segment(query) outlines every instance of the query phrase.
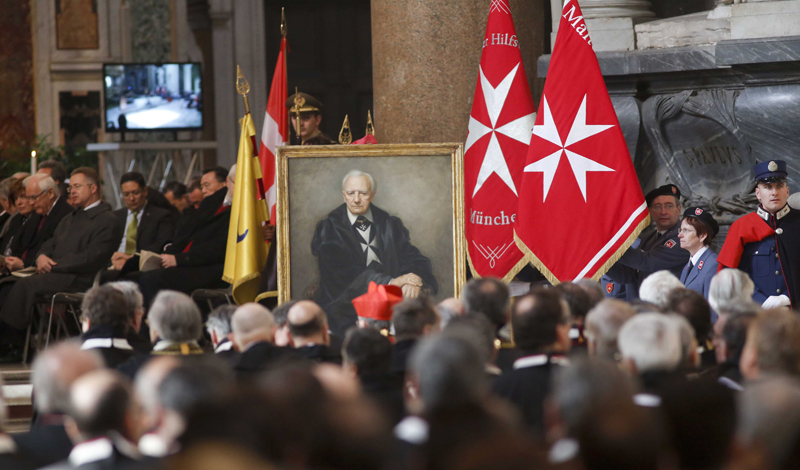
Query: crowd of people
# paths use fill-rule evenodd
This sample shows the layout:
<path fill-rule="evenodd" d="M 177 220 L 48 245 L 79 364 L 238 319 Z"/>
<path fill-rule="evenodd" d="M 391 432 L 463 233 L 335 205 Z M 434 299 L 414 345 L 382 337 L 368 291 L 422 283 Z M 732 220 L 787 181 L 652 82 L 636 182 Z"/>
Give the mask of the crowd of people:
<path fill-rule="evenodd" d="M 507 285 L 496 279 L 472 279 L 459 297 L 434 304 L 429 298 L 404 299 L 371 292 L 372 300 L 395 299 L 388 302 L 354 302 L 361 320 L 341 338 L 330 333 L 325 312 L 311 300 L 291 301 L 270 310 L 260 304 L 224 305 L 212 311 L 205 320 L 189 295 L 168 289 L 157 294 L 147 314 L 149 342 L 143 339 L 144 298 L 137 284 L 124 279 L 91 288 L 82 301 L 82 337 L 58 343 L 36 356 L 31 373 L 36 413 L 29 433 L 0 435 L 0 466 L 5 469 L 62 468 L 219 468 L 431 469 L 540 468 L 595 469 L 795 469 L 800 445 L 800 318 L 786 307 L 765 310 L 752 301 L 754 286 L 746 272 L 727 268 L 711 279 L 708 301 L 664 270 L 646 278 L 636 302 L 605 298 L 599 282 L 564 283 L 554 288 L 537 287 L 512 301 Z M 376 316 L 389 316 L 388 324 L 365 321 Z"/>

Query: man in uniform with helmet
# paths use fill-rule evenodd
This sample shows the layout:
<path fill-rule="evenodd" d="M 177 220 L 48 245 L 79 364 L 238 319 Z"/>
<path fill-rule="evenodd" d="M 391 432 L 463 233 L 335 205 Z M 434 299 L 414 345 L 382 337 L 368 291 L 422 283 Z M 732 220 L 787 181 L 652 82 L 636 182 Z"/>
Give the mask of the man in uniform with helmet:
<path fill-rule="evenodd" d="M 323 104 L 307 93 L 300 92 L 290 95 L 286 101 L 286 105 L 289 110 L 290 118 L 295 132 L 299 137 L 302 145 L 329 145 L 334 143 L 331 139 L 321 132 L 319 128 L 322 118 Z M 299 121 L 296 115 L 299 113 Z"/>

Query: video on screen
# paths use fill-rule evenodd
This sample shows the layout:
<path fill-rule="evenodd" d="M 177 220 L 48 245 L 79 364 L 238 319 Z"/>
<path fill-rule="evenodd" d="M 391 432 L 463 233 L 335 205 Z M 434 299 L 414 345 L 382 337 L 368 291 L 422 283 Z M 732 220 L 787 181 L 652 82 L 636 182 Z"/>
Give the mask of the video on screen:
<path fill-rule="evenodd" d="M 201 80 L 201 69 L 199 63 L 187 63 L 183 64 L 108 64 L 104 66 L 106 132 L 116 132 L 154 130 L 181 130 L 202 129 L 203 121 L 203 108 Z"/>

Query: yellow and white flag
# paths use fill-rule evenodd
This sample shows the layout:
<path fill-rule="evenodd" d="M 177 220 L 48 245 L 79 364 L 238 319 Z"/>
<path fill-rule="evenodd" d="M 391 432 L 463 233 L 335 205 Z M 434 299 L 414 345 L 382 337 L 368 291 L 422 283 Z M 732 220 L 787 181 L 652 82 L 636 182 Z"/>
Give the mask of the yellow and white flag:
<path fill-rule="evenodd" d="M 241 121 L 241 131 L 235 179 L 235 183 L 223 276 L 224 281 L 231 283 L 234 301 L 238 304 L 255 301 L 257 297 L 261 274 L 266 264 L 268 246 L 264 241 L 261 229 L 262 223 L 266 221 L 267 213 L 265 201 L 257 197 L 257 179 L 261 179 L 261 170 L 258 158 L 254 156 L 254 144 L 255 128 L 250 114 L 248 112 Z"/>

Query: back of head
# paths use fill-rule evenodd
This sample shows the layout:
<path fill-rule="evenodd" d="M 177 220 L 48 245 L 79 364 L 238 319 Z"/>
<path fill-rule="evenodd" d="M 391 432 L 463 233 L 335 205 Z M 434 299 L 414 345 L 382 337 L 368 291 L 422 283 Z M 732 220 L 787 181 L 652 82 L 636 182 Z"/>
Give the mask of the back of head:
<path fill-rule="evenodd" d="M 183 197 L 187 192 L 187 186 L 182 183 L 178 181 L 173 181 L 168 183 L 167 183 L 164 189 L 164 193 L 169 192 L 173 193 L 173 198 L 178 199 Z"/>
<path fill-rule="evenodd" d="M 494 325 L 483 315 L 476 313 L 470 313 L 452 318 L 442 332 L 442 335 L 456 337 L 469 342 L 481 352 L 484 362 L 489 362 L 493 360 L 496 348 L 495 343 L 496 339 Z"/>
<path fill-rule="evenodd" d="M 591 303 L 591 308 L 593 308 L 603 300 L 605 299 L 605 291 L 599 282 L 591 279 L 583 278 L 572 282 L 584 289 L 590 297 Z"/>
<path fill-rule="evenodd" d="M 67 171 L 65 167 L 62 163 L 55 160 L 47 160 L 38 164 L 38 169 L 50 169 L 50 175 L 56 182 L 60 183 L 64 183 L 67 178 Z"/>
<path fill-rule="evenodd" d="M 164 409 L 177 412 L 182 418 L 186 419 L 191 411 L 197 406 L 219 398 L 232 389 L 235 383 L 235 377 L 230 367 L 217 357 L 213 356 L 193 357 L 169 371 L 158 386 L 158 401 Z"/>
<path fill-rule="evenodd" d="M 465 285 L 461 297 L 464 304 L 465 311 L 479 313 L 484 315 L 494 324 L 496 329 L 502 328 L 508 322 L 508 311 L 510 303 L 510 296 L 508 288 L 505 283 L 495 278 L 486 278 L 478 279 L 474 278 Z"/>
<path fill-rule="evenodd" d="M 206 327 L 209 332 L 214 331 L 218 337 L 222 338 L 225 337 L 232 332 L 231 325 L 231 321 L 234 313 L 237 308 L 236 305 L 223 304 L 213 309 L 209 314 L 206 323 Z"/>
<path fill-rule="evenodd" d="M 102 358 L 92 350 L 80 350 L 80 344 L 73 342 L 63 342 L 52 346 L 37 356 L 33 363 L 31 371 L 31 382 L 36 395 L 35 406 L 40 413 L 65 413 L 69 408 L 69 390 L 73 382 L 81 376 L 91 371 L 104 367 Z"/>
<path fill-rule="evenodd" d="M 786 459 L 789 454 L 800 429 L 800 385 L 795 378 L 775 376 L 749 383 L 738 399 L 738 415 L 737 436 L 743 443 L 762 447 L 768 452 L 773 468 L 785 468 Z"/>
<path fill-rule="evenodd" d="M 326 314 L 315 302 L 307 301 L 300 301 L 290 308 L 287 315 L 287 322 L 291 336 L 298 339 L 305 338 L 309 338 L 313 336 L 327 333 L 328 326 Z"/>
<path fill-rule="evenodd" d="M 557 329 L 560 326 L 570 326 L 570 317 L 567 305 L 553 289 L 536 288 L 529 294 L 518 299 L 514 307 L 511 321 L 514 334 L 514 341 L 519 349 L 536 352 L 547 350 L 559 340 Z"/>
<path fill-rule="evenodd" d="M 235 341 L 240 348 L 243 349 L 252 342 L 261 341 L 266 341 L 271 342 L 276 328 L 273 316 L 267 308 L 255 303 L 247 303 L 236 309 L 232 318 L 231 325 Z"/>
<path fill-rule="evenodd" d="M 150 328 L 155 331 L 160 339 L 178 342 L 186 342 L 198 340 L 202 334 L 202 317 L 198 308 L 194 302 L 188 295 L 176 291 L 162 290 L 156 296 L 148 314 Z"/>
<path fill-rule="evenodd" d="M 131 309 L 122 292 L 112 286 L 106 285 L 94 287 L 89 290 L 84 297 L 81 307 L 82 313 L 82 318 L 89 321 L 92 326 L 105 325 L 110 327 L 116 331 L 124 333 L 131 324 L 134 313 Z"/>
<path fill-rule="evenodd" d="M 424 339 L 413 348 L 409 361 L 409 372 L 417 381 L 425 413 L 430 413 L 438 409 L 481 403 L 486 389 L 485 365 L 478 350 L 469 343 L 458 338 L 437 335 Z"/>
<path fill-rule="evenodd" d="M 434 331 L 438 325 L 438 315 L 433 305 L 427 297 L 419 297 L 415 299 L 408 299 L 394 306 L 393 310 L 392 321 L 395 331 L 395 337 L 399 340 L 423 337 L 428 331 Z"/>
<path fill-rule="evenodd" d="M 674 449 L 677 453 L 680 464 L 679 468 L 692 469 L 722 469 L 727 462 L 736 428 L 736 398 L 733 390 L 716 381 L 701 378 L 696 380 L 678 382 L 663 395 L 661 408 Z"/>
<path fill-rule="evenodd" d="M 133 315 L 130 320 L 133 320 L 137 312 L 144 313 L 144 303 L 143 296 L 137 283 L 130 281 L 116 281 L 105 284 L 119 290 L 125 299 L 127 306 L 127 311 Z"/>
<path fill-rule="evenodd" d="M 391 371 L 392 353 L 392 346 L 390 341 L 377 330 L 370 328 L 357 328 L 353 327 L 347 331 L 342 348 L 342 353 L 345 363 L 355 365 L 358 376 L 370 374 L 387 374 Z"/>
<path fill-rule="evenodd" d="M 134 384 L 137 397 L 139 402 L 142 406 L 145 413 L 145 417 L 150 420 L 149 427 L 155 427 L 157 423 L 160 406 L 158 391 L 161 383 L 168 373 L 173 369 L 178 367 L 181 363 L 177 356 L 157 356 L 142 366 L 136 374 Z"/>
<path fill-rule="evenodd" d="M 631 305 L 626 302 L 615 299 L 607 299 L 602 301 L 587 314 L 586 319 L 584 333 L 592 345 L 593 351 L 597 356 L 612 360 L 618 360 L 618 348 L 617 343 L 619 331 L 626 322 L 637 314 Z"/>
<path fill-rule="evenodd" d="M 646 313 L 637 315 L 626 322 L 619 333 L 618 344 L 623 359 L 632 360 L 639 374 L 650 371 L 670 371 L 676 369 L 680 364 L 683 354 L 680 333 L 677 322 L 662 314 L 652 313 Z"/>
<path fill-rule="evenodd" d="M 640 299 L 654 304 L 663 310 L 667 309 L 668 298 L 672 291 L 676 289 L 684 289 L 684 286 L 677 277 L 670 272 L 666 271 L 658 271 L 645 278 L 639 289 L 639 295 Z"/>
<path fill-rule="evenodd" d="M 714 275 L 710 283 L 708 297 L 709 304 L 718 314 L 724 314 L 730 306 L 742 303 L 748 303 L 752 302 L 752 297 L 755 287 L 748 274 L 737 269 L 727 268 Z"/>
<path fill-rule="evenodd" d="M 698 344 L 695 338 L 696 336 L 694 329 L 686 318 L 677 314 L 667 314 L 667 317 L 675 323 L 679 332 L 681 347 L 681 366 L 689 369 L 693 369 L 700 366 L 700 359 L 697 353 Z"/>
<path fill-rule="evenodd" d="M 566 302 L 569 307 L 572 319 L 582 321 L 586 316 L 592 305 L 592 301 L 585 289 L 574 283 L 566 282 L 557 285 L 553 289 Z"/>
<path fill-rule="evenodd" d="M 599 409 L 589 415 L 576 434 L 580 449 L 581 460 L 585 470 L 654 470 L 662 468 L 667 448 L 667 440 L 660 422 L 652 410 L 631 404 L 624 406 Z"/>
<path fill-rule="evenodd" d="M 458 298 L 451 297 L 443 300 L 435 306 L 439 315 L 441 328 L 444 328 L 448 324 L 451 319 L 464 314 L 464 303 Z"/>
<path fill-rule="evenodd" d="M 746 342 L 747 334 L 750 325 L 756 318 L 756 313 L 743 313 L 741 314 L 731 315 L 724 324 L 722 332 L 722 336 L 727 352 L 727 356 L 738 364 L 739 359 Z"/>
<path fill-rule="evenodd" d="M 275 322 L 277 326 L 282 327 L 286 325 L 289 310 L 299 301 L 294 300 L 290 300 L 279 305 L 272 310 L 273 317 Z"/>
<path fill-rule="evenodd" d="M 69 415 L 75 422 L 83 440 L 88 440 L 106 435 L 112 431 L 130 439 L 135 436 L 130 436 L 128 430 L 128 414 L 133 403 L 131 387 L 126 378 L 116 371 L 108 369 L 104 369 L 88 373 L 75 381 L 70 392 L 70 406 Z"/>
<path fill-rule="evenodd" d="M 572 362 L 570 366 L 559 370 L 554 378 L 553 391 L 553 399 L 558 409 L 560 417 L 566 427 L 568 435 L 574 437 L 589 417 L 603 409 L 619 407 L 626 409 L 633 399 L 634 389 L 628 376 L 615 364 L 609 361 L 594 359 L 580 359 Z"/>
<path fill-rule="evenodd" d="M 757 353 L 757 362 L 759 373 L 764 374 L 785 374 L 795 376 L 800 376 L 800 320 L 795 313 L 786 309 L 769 309 L 761 312 L 755 319 L 749 328 L 747 342 L 752 341 Z"/>
<path fill-rule="evenodd" d="M 703 346 L 708 338 L 712 328 L 711 319 L 711 311 L 708 303 L 705 299 L 702 294 L 690 289 L 679 289 L 671 292 L 667 300 L 667 310 L 673 312 L 686 318 L 694 330 L 698 345 Z"/>

